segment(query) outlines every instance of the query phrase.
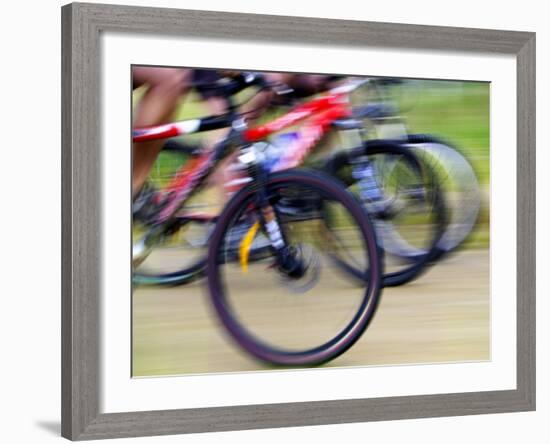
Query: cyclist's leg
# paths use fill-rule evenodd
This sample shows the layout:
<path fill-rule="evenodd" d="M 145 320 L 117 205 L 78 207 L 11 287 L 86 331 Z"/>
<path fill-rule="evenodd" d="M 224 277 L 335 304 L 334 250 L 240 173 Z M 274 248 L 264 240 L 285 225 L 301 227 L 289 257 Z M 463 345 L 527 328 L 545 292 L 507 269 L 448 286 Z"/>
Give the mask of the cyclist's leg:
<path fill-rule="evenodd" d="M 191 85 L 191 70 L 187 69 L 150 67 L 133 67 L 132 72 L 133 88 L 145 84 L 148 88 L 134 111 L 134 126 L 139 127 L 156 125 L 168 122 L 171 118 L 181 98 L 189 89 Z M 135 197 L 145 181 L 154 162 L 164 143 L 163 140 L 138 143 L 133 144 L 132 192 Z"/>

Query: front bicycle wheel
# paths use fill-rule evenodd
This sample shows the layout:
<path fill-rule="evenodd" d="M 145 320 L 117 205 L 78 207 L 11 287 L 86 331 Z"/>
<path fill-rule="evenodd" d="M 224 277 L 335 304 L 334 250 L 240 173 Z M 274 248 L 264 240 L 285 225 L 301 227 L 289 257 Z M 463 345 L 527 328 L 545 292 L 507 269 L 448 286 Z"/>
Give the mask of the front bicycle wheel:
<path fill-rule="evenodd" d="M 440 254 L 439 242 L 444 234 L 447 224 L 444 198 L 437 180 L 429 166 L 422 163 L 410 149 L 398 142 L 382 140 L 372 140 L 364 143 L 362 147 L 342 152 L 331 158 L 326 167 L 328 172 L 343 182 L 360 200 L 371 216 L 381 247 L 384 251 L 385 272 L 383 279 L 383 286 L 398 286 L 417 278 Z M 353 272 L 353 267 L 341 260 L 341 265 Z M 355 275 L 362 279 L 361 270 L 355 270 Z"/>
<path fill-rule="evenodd" d="M 430 166 L 436 176 L 441 188 L 444 193 L 448 218 L 447 228 L 439 243 L 440 256 L 453 252 L 461 246 L 470 236 L 475 229 L 483 209 L 483 195 L 477 173 L 465 155 L 461 153 L 459 149 L 434 136 L 423 134 L 409 134 L 406 140 L 407 146 L 413 149 L 422 162 Z"/>
<path fill-rule="evenodd" d="M 260 191 L 253 185 L 245 187 L 234 196 L 224 209 L 210 239 L 207 266 L 208 287 L 215 311 L 229 335 L 245 350 L 256 358 L 272 364 L 288 366 L 310 366 L 322 364 L 342 354 L 356 342 L 372 320 L 378 304 L 381 284 L 381 273 L 375 233 L 368 217 L 358 201 L 336 181 L 323 173 L 289 170 L 268 176 Z M 360 288 L 350 282 L 349 274 L 336 267 L 330 258 L 337 251 L 344 254 L 365 272 L 364 286 Z M 265 222 L 265 209 L 259 202 L 258 195 L 264 192 L 269 206 L 274 210 L 281 237 L 273 236 L 273 226 Z M 248 252 L 251 245 L 261 240 L 271 242 L 269 253 L 260 259 L 248 261 Z M 282 243 L 294 265 L 282 269 L 277 255 Z"/>

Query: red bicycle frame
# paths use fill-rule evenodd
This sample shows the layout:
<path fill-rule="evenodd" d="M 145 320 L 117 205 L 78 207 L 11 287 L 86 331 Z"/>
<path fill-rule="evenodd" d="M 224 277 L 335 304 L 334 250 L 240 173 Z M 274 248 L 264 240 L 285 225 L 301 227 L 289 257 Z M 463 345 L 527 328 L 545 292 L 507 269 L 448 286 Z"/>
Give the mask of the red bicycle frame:
<path fill-rule="evenodd" d="M 348 97 L 349 90 L 339 91 L 338 89 L 324 95 L 314 98 L 291 109 L 288 113 L 265 124 L 244 129 L 241 134 L 244 142 L 249 144 L 263 140 L 273 134 L 302 122 L 302 126 L 298 129 L 299 136 L 296 141 L 286 148 L 282 156 L 277 162 L 272 172 L 295 167 L 301 164 L 323 136 L 334 121 L 351 116 L 351 109 Z M 173 192 L 173 197 L 167 205 L 160 211 L 158 219 L 159 223 L 168 219 L 177 212 L 191 192 L 208 176 L 218 161 L 218 154 L 215 149 L 208 151 L 193 159 L 176 173 L 174 179 L 162 190 Z M 138 128 L 133 130 L 133 142 L 141 142 L 162 139 L 213 129 L 213 122 L 220 117 L 188 120 L 144 128 Z"/>

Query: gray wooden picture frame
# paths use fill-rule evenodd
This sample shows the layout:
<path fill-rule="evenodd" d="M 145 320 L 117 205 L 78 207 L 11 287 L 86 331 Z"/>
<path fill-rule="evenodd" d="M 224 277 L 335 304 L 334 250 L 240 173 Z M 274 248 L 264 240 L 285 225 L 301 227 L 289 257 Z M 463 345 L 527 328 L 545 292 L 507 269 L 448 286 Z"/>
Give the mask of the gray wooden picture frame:
<path fill-rule="evenodd" d="M 62 410 L 62 436 L 74 440 L 282 427 L 535 410 L 535 33 L 308 18 L 77 3 L 62 7 Z M 106 31 L 194 36 L 348 46 L 370 46 L 510 54 L 517 57 L 517 388 L 513 390 L 345 400 L 116 413 L 99 412 L 100 256 L 101 248 L 100 203 L 101 173 L 100 144 L 100 33 Z"/>

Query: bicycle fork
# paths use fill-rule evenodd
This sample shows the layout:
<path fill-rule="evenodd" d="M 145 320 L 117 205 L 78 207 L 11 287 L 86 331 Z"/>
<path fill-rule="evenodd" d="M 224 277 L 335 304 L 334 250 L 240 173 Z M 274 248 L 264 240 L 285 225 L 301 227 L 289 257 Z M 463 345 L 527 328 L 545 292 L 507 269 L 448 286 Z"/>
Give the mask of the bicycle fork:
<path fill-rule="evenodd" d="M 243 257 L 248 258 L 248 253 L 254 236 L 259 228 L 261 227 L 266 234 L 276 258 L 276 265 L 280 272 L 289 277 L 295 279 L 301 278 L 306 272 L 308 267 L 300 257 L 299 251 L 290 244 L 283 230 L 277 213 L 275 209 L 269 201 L 266 188 L 267 177 L 268 173 L 264 169 L 260 163 L 256 162 L 255 156 L 251 156 L 248 152 L 246 156 L 242 156 L 247 164 L 248 170 L 250 177 L 254 178 L 256 197 L 256 203 L 259 217 L 259 221 L 250 228 L 249 232 L 245 235 L 241 244 L 241 265 L 243 265 Z M 243 245 L 247 251 L 243 252 Z M 253 150 L 253 146 L 249 149 Z"/>
<path fill-rule="evenodd" d="M 272 206 L 268 204 L 269 205 L 261 207 L 262 222 L 269 239 L 272 247 L 276 254 L 278 268 L 284 274 L 291 278 L 297 279 L 302 277 L 306 272 L 308 268 L 300 256 L 298 250 L 289 244 L 277 219 L 277 215 Z"/>

